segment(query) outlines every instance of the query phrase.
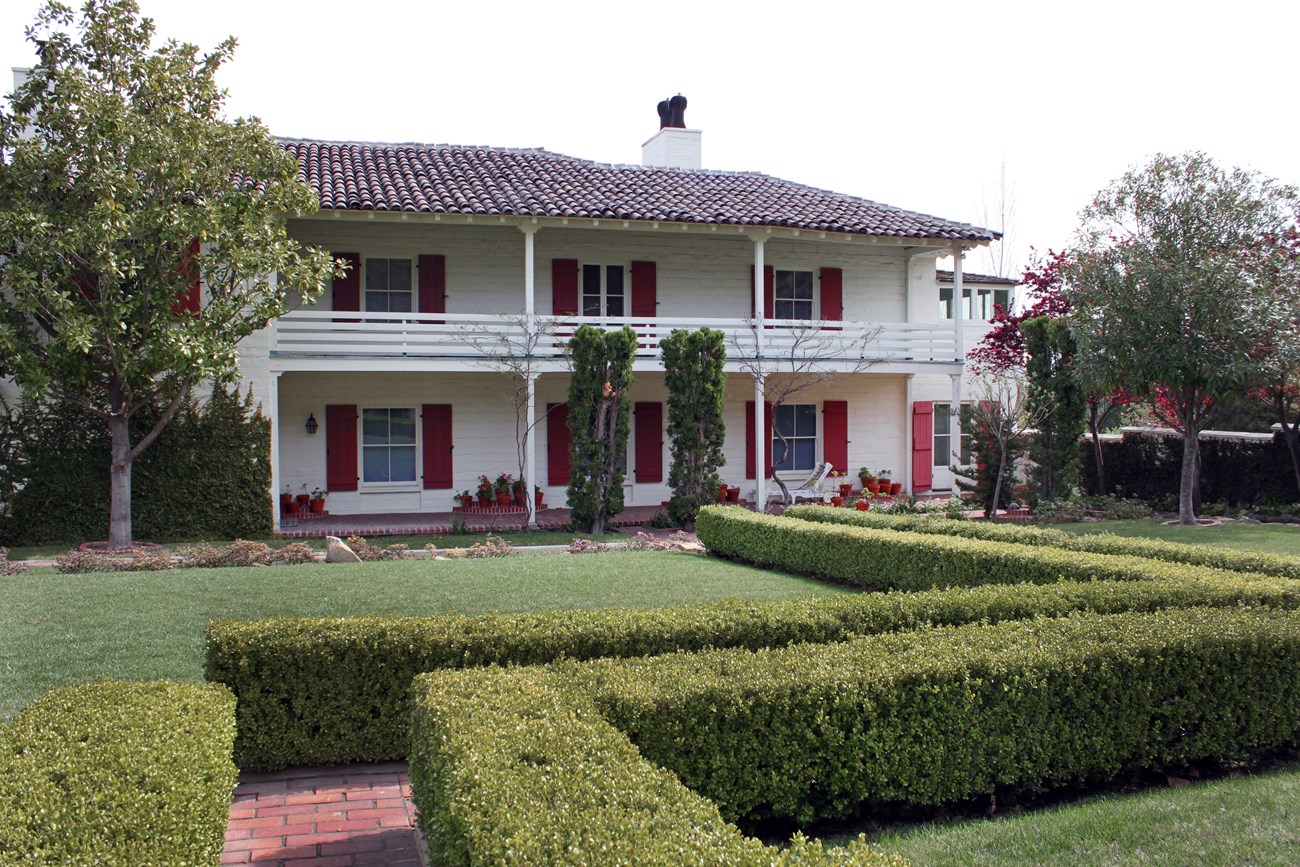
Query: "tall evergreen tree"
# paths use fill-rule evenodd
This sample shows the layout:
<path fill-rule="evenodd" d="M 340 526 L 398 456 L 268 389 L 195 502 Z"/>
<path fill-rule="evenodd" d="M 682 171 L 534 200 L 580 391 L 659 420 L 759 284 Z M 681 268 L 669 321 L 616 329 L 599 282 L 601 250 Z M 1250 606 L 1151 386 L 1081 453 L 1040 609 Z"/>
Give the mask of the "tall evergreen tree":
<path fill-rule="evenodd" d="M 570 380 L 568 424 L 571 436 L 570 483 L 567 489 L 572 523 L 583 532 L 604 533 L 610 519 L 624 510 L 622 487 L 629 429 L 630 404 L 627 399 L 627 390 L 633 382 L 632 366 L 637 344 L 636 334 L 630 327 L 609 333 L 584 324 L 578 328 L 569 342 L 569 353 L 574 367 Z"/>
<path fill-rule="evenodd" d="M 1036 496 L 1050 500 L 1069 495 L 1078 482 L 1080 469 L 1079 439 L 1084 432 L 1087 408 L 1086 396 L 1074 374 L 1076 346 L 1067 324 L 1061 320 L 1044 316 L 1024 321 L 1019 325 L 1024 336 L 1026 355 L 1027 398 L 1030 413 L 1040 419 L 1037 434 L 1029 441 L 1028 456 L 1034 464 L 1030 476 Z"/>
<path fill-rule="evenodd" d="M 723 409 L 726 375 L 724 368 L 726 356 L 723 332 L 703 328 L 696 331 L 675 330 L 661 342 L 668 397 L 668 433 L 672 457 L 669 479 L 673 492 L 668 509 L 671 520 L 684 526 L 692 526 L 698 509 L 712 501 L 719 483 L 717 471 L 725 462 L 723 451 L 725 436 Z"/>

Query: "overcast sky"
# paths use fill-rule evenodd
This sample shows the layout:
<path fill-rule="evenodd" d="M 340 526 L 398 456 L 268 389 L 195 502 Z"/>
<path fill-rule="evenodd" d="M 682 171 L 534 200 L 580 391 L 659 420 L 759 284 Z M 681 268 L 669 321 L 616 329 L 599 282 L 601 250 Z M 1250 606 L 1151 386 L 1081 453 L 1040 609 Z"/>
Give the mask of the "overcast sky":
<path fill-rule="evenodd" d="M 1239 0 L 1235 2 L 917 3 L 595 2 L 448 2 L 237 0 L 141 0 L 143 13 L 156 19 L 159 35 L 210 46 L 231 34 L 241 45 L 222 77 L 231 115 L 257 115 L 277 134 L 315 138 L 538 147 L 603 162 L 640 163 L 640 145 L 658 130 L 656 103 L 680 91 L 688 97 L 687 126 L 702 130 L 705 168 L 754 170 L 943 217 L 982 224 L 982 202 L 995 203 L 1003 164 L 1018 215 L 1011 235 L 1020 261 L 1029 246 L 1058 248 L 1069 241 L 1079 210 L 1107 183 L 1154 153 L 1204 150 L 1222 163 L 1250 167 L 1288 182 L 1300 182 L 1295 55 L 1300 3 Z M 35 55 L 23 35 L 40 5 L 36 0 L 8 0 L 0 6 L 0 56 L 6 67 L 31 65 Z M 990 270 L 978 252 L 968 259 L 968 270 Z"/>

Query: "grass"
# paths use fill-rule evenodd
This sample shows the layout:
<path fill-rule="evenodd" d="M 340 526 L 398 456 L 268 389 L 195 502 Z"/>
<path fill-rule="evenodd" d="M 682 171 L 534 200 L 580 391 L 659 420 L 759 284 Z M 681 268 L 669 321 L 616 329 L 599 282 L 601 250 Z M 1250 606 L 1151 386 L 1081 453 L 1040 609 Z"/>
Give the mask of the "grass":
<path fill-rule="evenodd" d="M 1130 794 L 1112 794 L 1006 818 L 923 825 L 872 835 L 871 840 L 887 851 L 904 857 L 917 867 L 988 864 L 1007 865 L 1193 865 L 1287 865 L 1300 863 L 1300 767 L 1291 767 L 1255 776 L 1202 782 L 1188 787 L 1148 790 Z"/>
<path fill-rule="evenodd" d="M 202 679 L 202 635 L 207 623 L 214 618 L 255 619 L 274 616 L 416 615 L 437 612 L 472 614 L 566 608 L 659 607 L 738 597 L 761 600 L 820 596 L 850 591 L 824 583 L 711 558 L 664 552 L 612 552 L 583 555 L 525 553 L 505 558 L 453 561 L 422 560 L 302 566 L 179 570 L 165 573 L 33 574 L 0 580 L 0 718 L 8 718 L 23 704 L 55 686 L 106 675 L 137 681 L 156 678 Z"/>
<path fill-rule="evenodd" d="M 602 541 L 624 541 L 631 537 L 628 533 L 585 534 L 566 531 L 526 531 L 493 533 L 516 546 L 566 545 L 576 538 L 591 539 Z M 413 549 L 422 549 L 430 543 L 440 548 L 467 547 L 484 540 L 486 533 L 450 535 L 369 536 L 366 541 L 382 547 L 402 543 Z M 20 546 L 9 548 L 9 560 L 51 559 L 67 552 L 75 546 L 68 544 Z M 294 542 L 304 542 L 318 550 L 324 550 L 326 546 L 325 538 L 288 539 L 284 538 L 261 539 L 275 549 Z M 162 549 L 172 551 L 192 545 L 197 542 L 177 542 L 160 545 Z M 214 545 L 229 544 L 231 540 L 207 540 Z"/>
<path fill-rule="evenodd" d="M 1247 524 L 1234 521 L 1215 526 L 1164 526 L 1160 520 L 1152 518 L 1080 523 L 1055 524 L 1054 528 L 1077 534 L 1092 534 L 1109 532 L 1119 536 L 1158 539 L 1167 541 L 1211 545 L 1232 549 L 1259 553 L 1300 555 L 1300 525 L 1266 524 Z"/>

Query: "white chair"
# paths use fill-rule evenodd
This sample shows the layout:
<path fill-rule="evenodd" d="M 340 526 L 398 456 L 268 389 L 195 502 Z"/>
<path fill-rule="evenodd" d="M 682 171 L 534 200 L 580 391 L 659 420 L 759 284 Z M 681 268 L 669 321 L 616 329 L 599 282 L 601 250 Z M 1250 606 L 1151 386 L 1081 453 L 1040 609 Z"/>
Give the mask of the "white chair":
<path fill-rule="evenodd" d="M 821 484 L 833 469 L 833 464 L 829 462 L 822 462 L 815 467 L 810 475 L 802 484 L 788 490 L 795 503 L 801 499 L 810 500 L 826 501 L 830 495 L 821 489 Z M 780 500 L 782 496 L 779 487 L 774 491 L 769 493 L 767 499 L 768 505 L 774 500 Z"/>

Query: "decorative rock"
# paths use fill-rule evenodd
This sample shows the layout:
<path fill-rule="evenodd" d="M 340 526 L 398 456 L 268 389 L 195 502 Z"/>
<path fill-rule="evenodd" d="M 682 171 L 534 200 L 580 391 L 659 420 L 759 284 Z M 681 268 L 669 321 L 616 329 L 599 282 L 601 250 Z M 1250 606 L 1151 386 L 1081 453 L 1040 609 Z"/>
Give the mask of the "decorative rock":
<path fill-rule="evenodd" d="M 704 552 L 705 548 L 701 543 L 692 541 L 677 543 L 678 550 L 687 552 L 700 553 Z"/>
<path fill-rule="evenodd" d="M 350 563 L 361 562 L 359 557 L 341 538 L 334 536 L 327 536 L 327 550 L 325 559 L 326 563 Z"/>

